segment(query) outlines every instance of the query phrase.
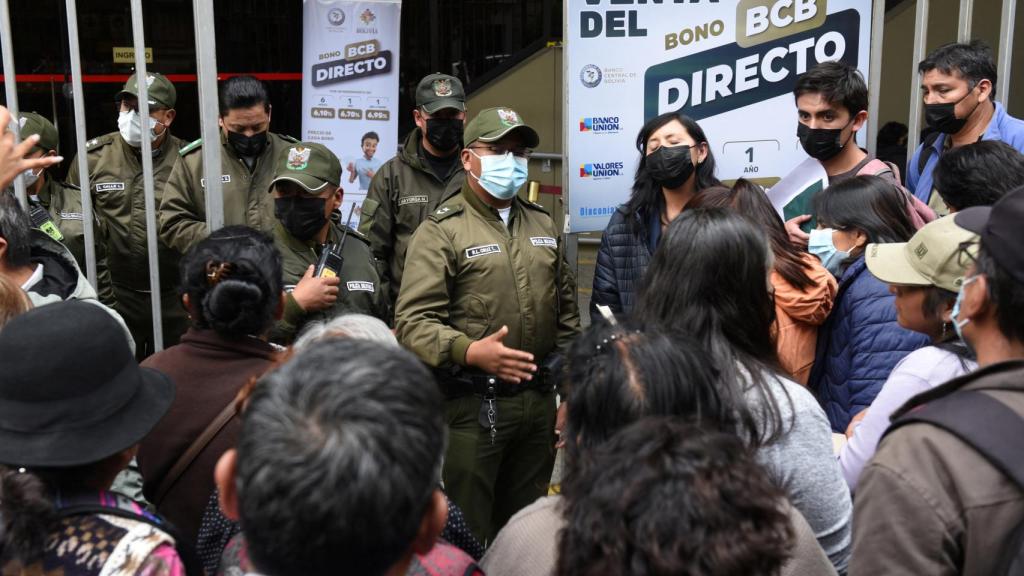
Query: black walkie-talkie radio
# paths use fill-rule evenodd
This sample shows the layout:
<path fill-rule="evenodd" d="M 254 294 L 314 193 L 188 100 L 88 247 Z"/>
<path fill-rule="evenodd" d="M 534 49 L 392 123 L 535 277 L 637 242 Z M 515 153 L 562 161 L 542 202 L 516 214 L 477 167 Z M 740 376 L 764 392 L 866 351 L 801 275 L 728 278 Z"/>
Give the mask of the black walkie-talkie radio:
<path fill-rule="evenodd" d="M 339 277 L 341 272 L 344 261 L 342 254 L 342 249 L 348 234 L 349 226 L 357 204 L 353 203 L 341 240 L 338 244 L 325 244 L 316 264 L 314 272 L 314 277 Z"/>

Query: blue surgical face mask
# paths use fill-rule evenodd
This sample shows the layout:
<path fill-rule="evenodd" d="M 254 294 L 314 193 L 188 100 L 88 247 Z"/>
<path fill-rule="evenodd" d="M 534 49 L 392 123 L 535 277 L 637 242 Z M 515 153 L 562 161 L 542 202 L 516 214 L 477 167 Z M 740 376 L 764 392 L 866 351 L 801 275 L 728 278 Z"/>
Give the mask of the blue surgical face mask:
<path fill-rule="evenodd" d="M 850 257 L 849 251 L 838 250 L 835 246 L 833 240 L 833 229 L 828 228 L 826 229 L 816 229 L 811 231 L 808 246 L 808 251 L 819 258 L 823 266 L 834 276 L 840 277 L 843 263 Z"/>
<path fill-rule="evenodd" d="M 528 176 L 527 162 L 526 158 L 517 157 L 510 152 L 500 155 L 481 156 L 470 150 L 475 155 L 481 160 L 481 173 L 479 177 L 470 173 L 490 195 L 500 200 L 511 200 L 526 181 Z"/>
<path fill-rule="evenodd" d="M 959 289 L 951 314 L 951 319 L 954 329 L 961 341 L 967 344 L 962 332 L 962 328 L 971 320 L 967 318 L 961 320 L 959 318 L 961 305 L 964 295 L 964 291 L 967 285 L 977 280 L 978 276 L 974 276 L 964 280 Z"/>

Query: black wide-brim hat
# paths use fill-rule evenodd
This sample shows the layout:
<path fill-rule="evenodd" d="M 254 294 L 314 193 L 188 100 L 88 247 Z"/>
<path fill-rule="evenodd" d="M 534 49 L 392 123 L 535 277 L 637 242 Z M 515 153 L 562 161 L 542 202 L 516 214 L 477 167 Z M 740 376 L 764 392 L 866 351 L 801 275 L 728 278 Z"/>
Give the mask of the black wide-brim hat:
<path fill-rule="evenodd" d="M 175 396 L 174 385 L 167 376 L 155 370 L 139 367 L 132 354 L 123 328 L 100 304 L 84 301 L 69 301 L 42 306 L 16 317 L 0 329 L 0 464 L 31 467 L 68 467 L 95 463 L 137 444 L 167 412 Z"/>

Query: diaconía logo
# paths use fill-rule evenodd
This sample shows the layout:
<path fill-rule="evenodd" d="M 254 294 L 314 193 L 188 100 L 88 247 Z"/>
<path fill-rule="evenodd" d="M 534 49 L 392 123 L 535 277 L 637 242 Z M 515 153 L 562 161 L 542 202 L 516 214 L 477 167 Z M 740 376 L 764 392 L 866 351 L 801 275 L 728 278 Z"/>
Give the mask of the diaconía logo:
<path fill-rule="evenodd" d="M 585 117 L 580 119 L 579 128 L 579 132 L 589 132 L 605 134 L 612 134 L 620 132 L 621 128 L 619 116 L 609 116 L 607 117 Z"/>
<path fill-rule="evenodd" d="M 587 64 L 581 69 L 580 78 L 581 83 L 586 87 L 593 88 L 599 85 L 602 79 L 602 72 L 600 68 L 593 64 Z"/>
<path fill-rule="evenodd" d="M 621 176 L 623 172 L 624 163 L 620 161 L 615 162 L 593 163 L 587 163 L 580 165 L 580 178 L 591 178 L 597 180 Z"/>
<path fill-rule="evenodd" d="M 346 19 L 345 13 L 342 9 L 338 8 L 333 8 L 328 12 L 327 16 L 329 24 L 333 26 L 339 26 L 343 25 Z"/>

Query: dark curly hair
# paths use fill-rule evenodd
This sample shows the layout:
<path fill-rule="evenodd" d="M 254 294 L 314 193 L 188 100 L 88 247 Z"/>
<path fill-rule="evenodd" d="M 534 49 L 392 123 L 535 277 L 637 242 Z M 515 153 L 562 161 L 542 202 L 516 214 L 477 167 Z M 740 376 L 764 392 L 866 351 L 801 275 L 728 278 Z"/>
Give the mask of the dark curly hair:
<path fill-rule="evenodd" d="M 197 328 L 211 328 L 223 336 L 233 338 L 262 334 L 272 326 L 283 288 L 282 257 L 269 236 L 254 229 L 243 226 L 228 226 L 215 232 L 195 246 L 182 260 L 180 266 L 182 293 L 189 296 L 192 320 Z"/>
<path fill-rule="evenodd" d="M 630 576 L 634 575 L 711 576 L 777 575 L 791 553 L 795 536 L 784 506 L 785 496 L 756 461 L 747 445 L 733 434 L 708 431 L 671 417 L 650 417 L 633 424 L 590 453 L 583 469 L 564 489 L 566 526 L 560 535 L 557 568 L 558 576 Z"/>

